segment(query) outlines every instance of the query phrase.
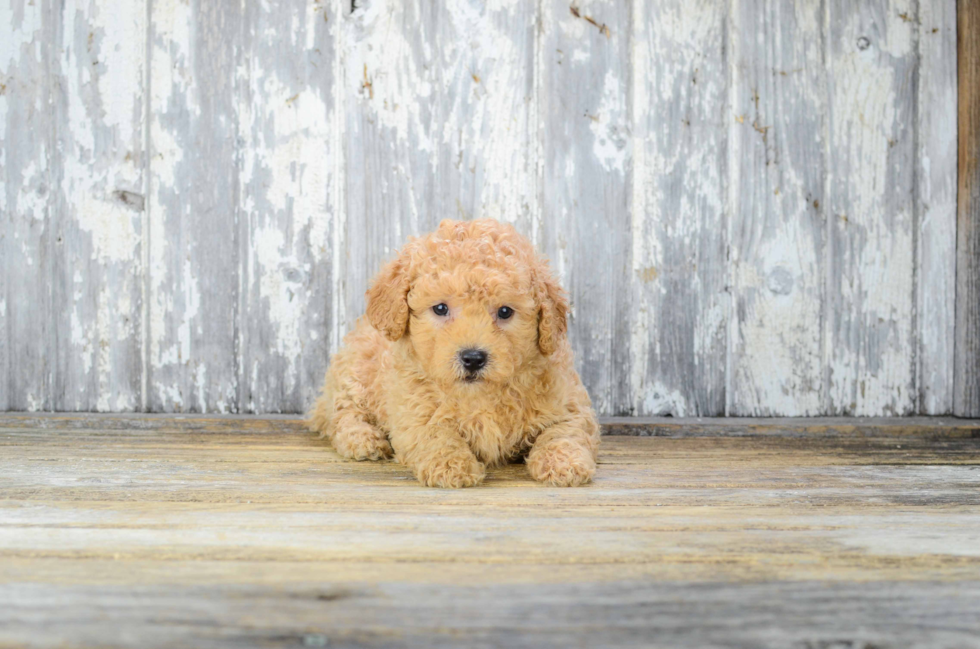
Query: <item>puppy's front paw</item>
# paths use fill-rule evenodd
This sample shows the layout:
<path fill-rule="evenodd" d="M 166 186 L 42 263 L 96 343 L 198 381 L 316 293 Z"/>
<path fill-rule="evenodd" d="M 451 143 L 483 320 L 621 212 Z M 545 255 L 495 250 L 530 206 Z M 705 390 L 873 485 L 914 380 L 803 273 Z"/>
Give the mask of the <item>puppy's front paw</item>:
<path fill-rule="evenodd" d="M 538 481 L 561 487 L 579 486 L 588 482 L 593 478 L 596 470 L 596 463 L 590 451 L 582 445 L 566 440 L 553 440 L 541 446 L 534 446 L 528 455 L 526 462 L 530 476 Z"/>
<path fill-rule="evenodd" d="M 384 433 L 376 428 L 366 423 L 360 423 L 338 429 L 333 435 L 332 442 L 335 449 L 342 457 L 359 461 L 366 460 L 380 460 L 392 457 L 392 449 Z"/>
<path fill-rule="evenodd" d="M 481 483 L 485 476 L 485 466 L 471 453 L 456 452 L 427 459 L 424 463 L 414 467 L 415 476 L 424 486 L 446 488 L 458 488 L 475 486 Z"/>

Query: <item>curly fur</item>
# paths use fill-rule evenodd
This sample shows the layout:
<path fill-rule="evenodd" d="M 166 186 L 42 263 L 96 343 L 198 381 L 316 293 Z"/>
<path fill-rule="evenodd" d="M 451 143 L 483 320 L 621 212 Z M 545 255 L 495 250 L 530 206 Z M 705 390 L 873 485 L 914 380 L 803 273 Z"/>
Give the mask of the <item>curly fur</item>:
<path fill-rule="evenodd" d="M 409 241 L 375 278 L 367 294 L 366 317 L 361 317 L 330 364 L 322 392 L 308 418 L 310 429 L 330 439 L 336 451 L 349 460 L 377 460 L 392 457 L 409 467 L 422 484 L 441 487 L 466 487 L 481 483 L 488 469 L 523 457 L 532 478 L 558 486 L 577 486 L 590 481 L 595 474 L 599 429 L 589 398 L 574 368 L 567 336 L 567 300 L 547 264 L 512 226 L 485 219 L 467 222 L 443 221 L 436 232 Z M 459 358 L 460 350 L 479 347 L 490 358 L 476 380 L 469 381 Z M 431 308 L 441 302 L 449 305 L 450 315 L 440 318 Z M 514 315 L 506 320 L 496 317 L 501 305 L 514 308 Z"/>

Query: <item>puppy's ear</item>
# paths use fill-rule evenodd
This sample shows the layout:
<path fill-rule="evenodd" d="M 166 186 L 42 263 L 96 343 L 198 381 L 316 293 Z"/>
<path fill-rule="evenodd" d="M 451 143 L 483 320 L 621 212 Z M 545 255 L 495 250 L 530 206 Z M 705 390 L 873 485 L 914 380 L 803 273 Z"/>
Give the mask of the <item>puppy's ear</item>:
<path fill-rule="evenodd" d="M 540 264 L 536 270 L 537 282 L 537 297 L 539 305 L 538 345 L 542 353 L 547 356 L 553 353 L 567 334 L 567 317 L 569 305 L 564 291 L 553 276 L 549 268 L 544 264 Z"/>
<path fill-rule="evenodd" d="M 366 294 L 367 302 L 366 314 L 371 324 L 387 338 L 393 341 L 400 339 L 405 333 L 408 324 L 409 310 L 407 298 L 410 286 L 408 255 L 404 249 L 399 256 L 384 266 L 375 278 Z"/>

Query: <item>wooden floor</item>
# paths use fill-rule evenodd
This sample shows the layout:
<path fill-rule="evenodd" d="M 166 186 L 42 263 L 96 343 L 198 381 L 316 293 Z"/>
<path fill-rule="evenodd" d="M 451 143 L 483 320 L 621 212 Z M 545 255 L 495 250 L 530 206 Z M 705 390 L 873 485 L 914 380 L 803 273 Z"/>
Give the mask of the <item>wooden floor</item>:
<path fill-rule="evenodd" d="M 820 649 L 907 647 L 980 647 L 980 423 L 958 420 L 844 421 L 611 421 L 608 431 L 657 434 L 653 437 L 608 436 L 603 441 L 597 481 L 584 489 L 556 489 L 534 484 L 519 465 L 491 472 L 484 487 L 457 492 L 421 488 L 399 464 L 346 463 L 291 419 L 33 416 L 0 414 L 0 646 L 85 647 L 786 647 Z"/>

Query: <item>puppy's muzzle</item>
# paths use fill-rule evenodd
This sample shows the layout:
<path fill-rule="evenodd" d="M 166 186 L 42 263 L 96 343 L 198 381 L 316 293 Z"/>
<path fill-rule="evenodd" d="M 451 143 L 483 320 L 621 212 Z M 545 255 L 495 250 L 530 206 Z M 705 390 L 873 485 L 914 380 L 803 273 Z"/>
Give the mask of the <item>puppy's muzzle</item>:
<path fill-rule="evenodd" d="M 465 380 L 470 381 L 477 379 L 480 371 L 486 366 L 489 359 L 488 353 L 482 350 L 474 348 L 461 350 L 458 355 L 460 363 L 466 373 Z"/>

